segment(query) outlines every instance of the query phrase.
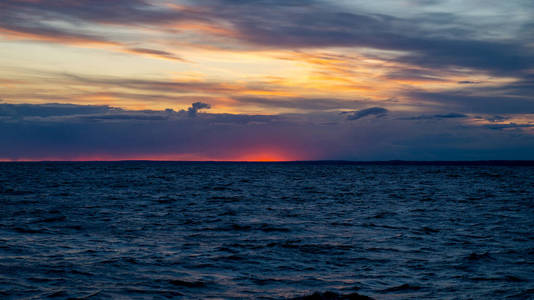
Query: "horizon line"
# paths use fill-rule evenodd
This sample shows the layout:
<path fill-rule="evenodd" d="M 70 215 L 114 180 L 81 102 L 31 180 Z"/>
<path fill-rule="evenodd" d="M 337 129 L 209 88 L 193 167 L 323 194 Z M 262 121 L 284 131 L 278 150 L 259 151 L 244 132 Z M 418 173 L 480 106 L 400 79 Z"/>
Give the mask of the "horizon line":
<path fill-rule="evenodd" d="M 0 163 L 114 163 L 137 162 L 171 163 L 219 163 L 223 164 L 242 163 L 265 164 L 305 164 L 309 163 L 324 164 L 372 164 L 395 165 L 407 165 L 442 164 L 463 164 L 482 165 L 486 164 L 499 165 L 530 165 L 534 166 L 534 160 L 510 160 L 506 159 L 496 160 L 307 160 L 275 161 L 259 161 L 245 160 L 241 161 L 237 160 L 162 160 L 140 159 L 108 160 L 48 160 L 0 160 Z"/>

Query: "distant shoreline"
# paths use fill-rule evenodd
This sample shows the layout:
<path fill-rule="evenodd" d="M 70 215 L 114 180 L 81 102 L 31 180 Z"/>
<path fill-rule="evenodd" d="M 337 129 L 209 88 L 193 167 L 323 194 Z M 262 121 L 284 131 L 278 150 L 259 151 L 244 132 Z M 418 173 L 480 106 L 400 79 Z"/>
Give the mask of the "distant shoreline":
<path fill-rule="evenodd" d="M 321 160 L 299 161 L 284 161 L 272 162 L 250 161 L 176 161 L 154 160 L 124 160 L 80 161 L 58 160 L 45 160 L 41 161 L 0 161 L 0 164 L 29 164 L 52 163 L 70 164 L 85 163 L 156 163 L 191 164 L 272 164 L 295 165 L 370 165 L 393 166 L 401 165 L 414 166 L 430 166 L 434 165 L 439 166 L 512 166 L 534 166 L 534 160 L 487 160 L 465 161 L 410 161 L 400 160 L 378 161 L 359 161 L 337 160 Z"/>

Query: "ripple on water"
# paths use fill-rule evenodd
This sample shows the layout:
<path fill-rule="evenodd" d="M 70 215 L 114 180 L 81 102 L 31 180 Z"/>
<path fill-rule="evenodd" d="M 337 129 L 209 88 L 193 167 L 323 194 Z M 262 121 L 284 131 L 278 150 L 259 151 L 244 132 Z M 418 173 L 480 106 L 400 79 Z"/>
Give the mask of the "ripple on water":
<path fill-rule="evenodd" d="M 534 168 L 497 166 L 406 166 L 331 164 L 249 164 L 122 162 L 118 163 L 0 163 L 0 298 L 18 298 L 96 299 L 129 297 L 142 299 L 165 298 L 201 299 L 213 298 L 322 299 L 404 299 L 410 298 L 437 299 L 471 298 L 476 299 L 534 299 L 534 236 L 530 233 L 534 225 Z"/>

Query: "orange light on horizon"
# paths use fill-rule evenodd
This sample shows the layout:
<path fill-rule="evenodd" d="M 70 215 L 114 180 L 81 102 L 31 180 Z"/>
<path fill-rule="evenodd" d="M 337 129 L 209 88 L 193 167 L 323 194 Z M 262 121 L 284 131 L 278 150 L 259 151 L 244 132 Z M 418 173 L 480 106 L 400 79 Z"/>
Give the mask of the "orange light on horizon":
<path fill-rule="evenodd" d="M 310 158 L 306 155 L 300 155 L 279 149 L 262 149 L 260 150 L 250 150 L 245 153 L 234 155 L 208 155 L 192 153 L 180 154 L 146 154 L 134 155 L 130 154 L 124 155 L 96 154 L 65 156 L 26 157 L 22 158 L 0 158 L 0 162 L 29 162 L 52 161 L 70 161 L 74 162 L 95 161 L 133 161 L 137 160 L 142 161 L 192 161 L 207 162 L 211 161 L 220 162 L 281 162 L 305 160 Z"/>
<path fill-rule="evenodd" d="M 237 158 L 238 159 L 232 159 L 232 161 L 257 162 L 278 162 L 289 161 L 293 161 L 297 160 L 293 157 L 283 154 L 279 153 L 267 152 L 257 152 L 259 153 L 254 153 L 246 154 Z"/>

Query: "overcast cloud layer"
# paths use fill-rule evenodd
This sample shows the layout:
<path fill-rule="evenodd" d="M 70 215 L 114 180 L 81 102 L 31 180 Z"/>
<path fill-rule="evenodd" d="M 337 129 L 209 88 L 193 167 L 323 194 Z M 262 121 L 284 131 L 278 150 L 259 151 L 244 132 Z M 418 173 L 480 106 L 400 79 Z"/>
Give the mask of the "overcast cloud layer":
<path fill-rule="evenodd" d="M 493 116 L 490 120 L 453 113 L 442 115 L 413 115 L 401 112 L 393 112 L 377 107 L 346 113 L 326 113 L 279 115 L 212 114 L 192 111 L 208 107 L 196 102 L 188 111 L 131 111 L 101 106 L 84 106 L 55 104 L 37 105 L 0 105 L 0 140 L 6 141 L 0 151 L 0 157 L 9 160 L 67 159 L 72 160 L 158 159 L 167 160 L 308 160 L 325 159 L 374 160 L 397 159 L 420 160 L 530 159 L 534 148 L 533 124 L 523 125 L 503 121 L 500 116 Z M 488 121 L 490 125 L 465 125 L 465 119 Z"/>

